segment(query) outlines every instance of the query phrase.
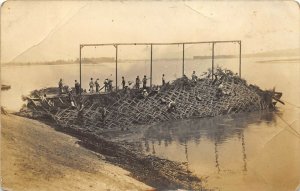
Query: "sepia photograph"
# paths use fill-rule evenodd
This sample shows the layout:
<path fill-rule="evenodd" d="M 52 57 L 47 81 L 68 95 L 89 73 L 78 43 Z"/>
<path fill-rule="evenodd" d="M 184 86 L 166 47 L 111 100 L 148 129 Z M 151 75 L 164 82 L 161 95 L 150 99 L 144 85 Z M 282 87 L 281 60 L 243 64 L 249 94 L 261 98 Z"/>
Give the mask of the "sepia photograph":
<path fill-rule="evenodd" d="M 87 0 L 8 0 L 1 3 L 1 50 L 1 154 L 0 191 L 300 191 L 300 1 L 214 0 L 135 1 L 125 0 L 115 1 Z"/>

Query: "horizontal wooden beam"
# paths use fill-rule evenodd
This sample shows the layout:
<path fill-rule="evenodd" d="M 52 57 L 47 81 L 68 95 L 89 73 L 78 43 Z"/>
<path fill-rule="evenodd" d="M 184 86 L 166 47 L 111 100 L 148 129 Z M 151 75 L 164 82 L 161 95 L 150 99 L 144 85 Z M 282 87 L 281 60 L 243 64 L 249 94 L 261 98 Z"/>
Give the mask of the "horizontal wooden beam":
<path fill-rule="evenodd" d="M 92 44 L 80 44 L 81 47 L 88 46 L 112 46 L 129 45 L 174 45 L 191 44 L 199 44 L 220 43 L 239 43 L 242 41 L 238 40 L 230 40 L 228 41 L 211 41 L 193 42 L 183 42 L 165 43 L 112 43 Z"/>

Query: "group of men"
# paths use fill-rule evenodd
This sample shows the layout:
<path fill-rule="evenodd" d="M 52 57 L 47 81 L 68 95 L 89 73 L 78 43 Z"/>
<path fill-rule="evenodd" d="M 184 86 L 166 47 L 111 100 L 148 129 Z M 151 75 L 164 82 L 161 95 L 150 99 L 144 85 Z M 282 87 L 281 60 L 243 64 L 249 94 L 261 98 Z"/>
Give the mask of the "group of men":
<path fill-rule="evenodd" d="M 147 85 L 147 81 L 148 79 L 146 75 L 145 74 L 142 80 L 142 86 L 143 84 L 142 88 L 145 89 L 146 89 Z M 141 81 L 138 75 L 136 78 L 135 88 L 137 89 L 141 89 L 140 88 Z M 166 83 L 165 78 L 165 74 L 162 74 L 162 85 L 163 87 Z"/>
<path fill-rule="evenodd" d="M 93 79 L 92 77 L 89 83 L 89 88 L 90 86 L 89 92 L 91 93 L 95 93 L 93 92 L 99 93 L 102 88 L 100 90 L 100 85 L 98 77 L 94 83 Z M 105 92 L 109 92 L 112 91 L 112 80 L 111 80 L 107 78 L 106 80 L 105 78 L 104 84 Z M 95 90 L 94 92 L 94 88 L 95 86 Z"/>
<path fill-rule="evenodd" d="M 136 89 L 140 89 L 141 80 L 140 80 L 139 76 L 136 77 L 136 81 L 135 85 Z M 147 80 L 148 80 L 145 74 L 142 80 L 143 88 L 144 89 L 146 89 L 147 84 Z"/>
<path fill-rule="evenodd" d="M 65 92 L 68 93 L 72 91 L 72 88 L 67 87 L 69 86 L 64 86 L 63 81 L 64 80 L 60 79 L 58 84 L 59 88 L 59 94 L 60 94 L 64 93 L 64 88 L 65 90 Z M 76 79 L 75 82 L 75 92 L 78 96 L 80 93 L 80 85 L 78 81 Z"/>
<path fill-rule="evenodd" d="M 90 77 L 89 88 L 89 92 L 92 93 L 96 92 L 96 93 L 100 92 L 100 91 L 103 87 L 100 90 L 100 85 L 98 77 L 95 82 L 92 77 L 91 79 Z M 145 74 L 142 80 L 140 80 L 139 76 L 136 77 L 135 86 L 134 86 L 136 89 L 140 89 L 141 82 L 142 84 L 142 89 L 146 90 L 147 88 L 147 81 L 148 79 L 146 75 Z M 105 92 L 111 92 L 113 87 L 112 84 L 112 80 L 111 80 L 107 78 L 104 82 L 104 86 Z M 78 96 L 81 92 L 81 89 L 80 84 L 76 79 L 75 82 L 75 92 Z M 64 88 L 62 79 L 61 78 L 58 85 L 59 87 L 59 94 L 62 94 Z M 126 82 L 124 76 L 122 76 L 122 80 L 121 84 L 123 89 L 127 89 Z M 166 85 L 165 74 L 162 74 L 162 86 Z M 196 81 L 198 77 L 196 75 L 195 71 L 193 71 L 192 76 L 192 80 L 195 81 Z M 132 82 L 128 82 L 129 86 L 131 83 Z"/>
<path fill-rule="evenodd" d="M 90 93 L 99 92 L 102 88 L 100 89 L 99 79 L 96 79 L 95 83 L 93 80 L 93 78 L 91 78 L 89 84 L 90 89 L 89 90 Z M 109 79 L 105 79 L 104 84 L 105 92 L 109 92 L 112 91 L 112 80 Z M 141 80 L 140 79 L 138 75 L 136 78 L 136 83 L 135 85 L 136 89 L 140 89 Z M 143 80 L 142 78 L 143 89 L 146 89 L 147 83 L 147 78 L 145 74 Z M 126 89 L 128 86 L 126 86 L 126 82 L 124 76 L 122 76 L 122 80 L 121 85 L 122 85 L 122 89 Z M 75 90 L 76 88 L 76 79 L 75 81 Z M 94 88 L 95 86 L 95 90 L 94 92 Z M 131 83 L 129 82 L 128 82 L 129 84 Z"/>

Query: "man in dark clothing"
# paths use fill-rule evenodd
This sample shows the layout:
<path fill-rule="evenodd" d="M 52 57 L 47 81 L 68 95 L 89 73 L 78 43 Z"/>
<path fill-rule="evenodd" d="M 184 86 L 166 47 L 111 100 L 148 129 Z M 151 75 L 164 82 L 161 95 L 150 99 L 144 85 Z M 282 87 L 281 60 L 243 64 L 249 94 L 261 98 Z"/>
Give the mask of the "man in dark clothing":
<path fill-rule="evenodd" d="M 105 79 L 104 83 L 105 91 L 106 93 L 108 90 L 108 83 L 109 85 L 108 79 Z"/>
<path fill-rule="evenodd" d="M 147 82 L 147 78 L 145 74 L 143 80 L 143 89 L 146 89 Z"/>
<path fill-rule="evenodd" d="M 113 89 L 112 83 L 113 81 L 109 79 L 108 82 L 108 91 L 111 92 L 112 92 L 112 87 Z"/>
<path fill-rule="evenodd" d="M 136 88 L 139 89 L 140 87 L 140 80 L 139 76 L 137 76 L 136 81 Z"/>
<path fill-rule="evenodd" d="M 162 78 L 162 86 L 166 85 L 165 84 L 165 75 L 163 73 Z"/>
<path fill-rule="evenodd" d="M 76 95 L 79 95 L 80 93 L 80 86 L 79 81 L 78 83 L 76 79 L 75 82 L 75 89 Z"/>
<path fill-rule="evenodd" d="M 58 84 L 59 88 L 59 94 L 62 94 L 63 92 L 63 82 L 61 78 Z"/>
<path fill-rule="evenodd" d="M 100 85 L 98 81 L 99 80 L 98 78 L 95 82 L 96 92 L 97 94 L 99 91 Z"/>
<path fill-rule="evenodd" d="M 197 77 L 195 71 L 193 71 L 192 77 L 192 81 L 195 81 L 193 82 L 197 81 Z"/>
<path fill-rule="evenodd" d="M 126 82 L 125 81 L 124 76 L 122 76 L 122 88 L 125 89 Z"/>

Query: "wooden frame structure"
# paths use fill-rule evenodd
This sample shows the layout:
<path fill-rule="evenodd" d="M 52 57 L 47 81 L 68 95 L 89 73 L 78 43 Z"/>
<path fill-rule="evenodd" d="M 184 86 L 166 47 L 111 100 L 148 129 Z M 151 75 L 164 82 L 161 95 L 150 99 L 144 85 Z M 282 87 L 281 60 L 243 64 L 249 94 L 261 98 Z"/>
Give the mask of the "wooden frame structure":
<path fill-rule="evenodd" d="M 212 67 L 211 65 L 212 73 L 213 75 L 214 71 L 214 62 L 215 56 L 214 52 L 215 44 L 220 43 L 238 43 L 239 45 L 239 75 L 241 78 L 241 40 L 232 40 L 228 41 L 212 41 L 192 42 L 185 42 L 165 43 L 114 43 L 94 44 L 80 44 L 79 51 L 79 55 L 80 75 L 80 87 L 81 89 L 82 79 L 82 51 L 83 47 L 94 46 L 94 47 L 99 46 L 114 46 L 116 51 L 115 58 L 115 63 L 116 67 L 115 71 L 116 77 L 116 90 L 118 86 L 118 47 L 121 46 L 130 46 L 143 45 L 150 46 L 150 87 L 152 87 L 152 72 L 153 52 L 153 46 L 162 45 L 182 45 L 182 75 L 184 75 L 185 63 L 185 45 L 188 44 L 212 44 Z"/>

